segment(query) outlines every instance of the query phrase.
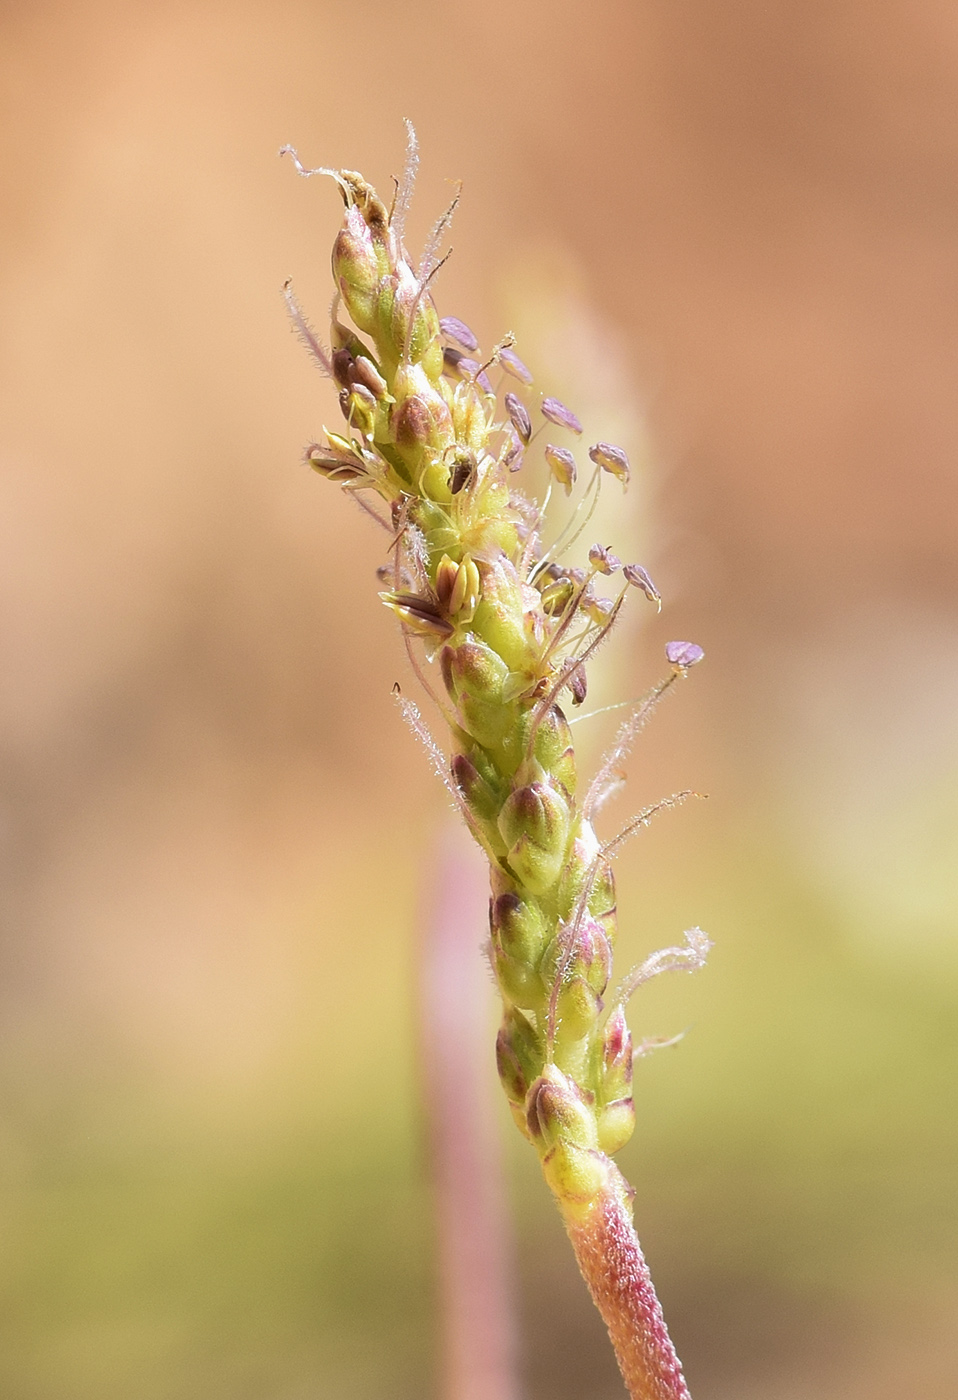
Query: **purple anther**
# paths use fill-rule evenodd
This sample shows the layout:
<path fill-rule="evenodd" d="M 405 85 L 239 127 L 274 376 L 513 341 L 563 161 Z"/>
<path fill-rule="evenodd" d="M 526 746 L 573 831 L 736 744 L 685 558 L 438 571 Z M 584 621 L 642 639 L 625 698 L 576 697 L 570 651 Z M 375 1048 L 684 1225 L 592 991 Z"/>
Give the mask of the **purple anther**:
<path fill-rule="evenodd" d="M 499 352 L 499 359 L 505 370 L 523 383 L 530 385 L 533 381 L 533 374 L 514 351 L 507 347 L 503 347 Z"/>
<path fill-rule="evenodd" d="M 702 660 L 704 656 L 704 650 L 695 643 L 684 641 L 673 641 L 666 644 L 665 650 L 667 659 L 670 664 L 684 670 Z"/>
<path fill-rule="evenodd" d="M 661 604 L 661 597 L 650 576 L 643 566 L 636 564 L 626 564 L 623 569 L 623 575 L 629 584 L 640 589 L 650 601 Z"/>
<path fill-rule="evenodd" d="M 532 436 L 532 428 L 530 416 L 525 406 L 515 394 L 509 392 L 504 395 L 504 403 L 515 431 L 521 441 L 526 445 Z"/>
<path fill-rule="evenodd" d="M 454 317 L 445 317 L 440 320 L 440 328 L 444 336 L 454 341 L 465 349 L 474 352 L 479 349 L 479 341 L 469 327 L 462 321 Z"/>
<path fill-rule="evenodd" d="M 589 449 L 589 458 L 604 470 L 608 471 L 622 481 L 623 486 L 627 485 L 630 477 L 630 468 L 628 458 L 624 450 L 612 444 L 599 442 Z"/>
<path fill-rule="evenodd" d="M 575 414 L 557 399 L 552 397 L 546 397 L 541 404 L 541 411 L 547 419 L 557 425 L 565 427 L 579 435 L 583 430 L 581 423 Z"/>
<path fill-rule="evenodd" d="M 621 560 L 612 552 L 610 547 L 604 547 L 597 543 L 589 548 L 588 556 L 590 563 L 596 571 L 607 576 L 616 572 L 621 566 Z"/>

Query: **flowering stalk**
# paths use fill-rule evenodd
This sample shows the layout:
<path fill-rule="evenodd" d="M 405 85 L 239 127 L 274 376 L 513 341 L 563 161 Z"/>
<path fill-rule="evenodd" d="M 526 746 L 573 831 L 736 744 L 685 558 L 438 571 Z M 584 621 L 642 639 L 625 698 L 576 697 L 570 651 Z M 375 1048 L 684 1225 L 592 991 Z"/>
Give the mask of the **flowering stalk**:
<path fill-rule="evenodd" d="M 391 532 L 382 600 L 399 619 L 414 666 L 450 726 L 452 761 L 434 745 L 414 704 L 400 696 L 405 716 L 424 743 L 491 868 L 490 958 L 505 1008 L 496 1048 L 500 1078 L 519 1130 L 536 1150 L 590 1289 L 607 1326 L 632 1400 L 687 1400 L 688 1394 L 631 1222 L 631 1190 L 611 1159 L 633 1132 L 632 1043 L 624 1007 L 637 986 L 661 970 L 702 966 L 709 942 L 698 929 L 686 933 L 686 946 L 653 955 L 607 1000 L 616 930 L 616 901 L 611 859 L 623 841 L 682 793 L 638 814 L 612 842 L 600 843 L 591 820 L 602 803 L 622 782 L 621 766 L 632 740 L 664 692 L 703 655 L 693 643 L 669 643 L 670 674 L 630 715 L 587 792 L 579 796 L 572 731 L 559 700 L 581 704 L 587 689 L 586 663 L 611 631 L 632 588 L 659 604 L 656 588 L 641 565 L 623 565 L 607 546 L 591 546 L 587 568 L 566 567 L 540 540 L 545 507 L 528 501 L 512 483 L 535 436 L 527 398 L 532 377 L 506 337 L 482 362 L 474 334 L 454 317 L 440 321 L 429 290 L 448 213 L 438 222 L 419 267 L 414 267 L 402 238 L 417 158 L 412 129 L 407 171 L 390 211 L 359 173 L 321 171 L 339 185 L 346 215 L 333 249 L 332 349 L 321 346 L 286 288 L 297 331 L 337 386 L 346 427 L 307 448 L 308 465 L 356 496 Z M 553 483 L 572 493 L 578 465 L 567 443 L 583 431 L 573 411 L 548 396 L 537 407 L 559 441 L 543 446 Z M 630 465 L 621 447 L 599 442 L 588 453 L 595 468 L 571 527 L 577 539 L 605 474 L 627 485 Z M 416 660 L 415 641 L 436 664 L 445 698 L 433 694 Z M 616 597 L 601 597 L 595 584 L 621 574 Z M 490 375 L 513 381 L 501 403 Z M 386 502 L 388 519 L 369 503 Z"/>

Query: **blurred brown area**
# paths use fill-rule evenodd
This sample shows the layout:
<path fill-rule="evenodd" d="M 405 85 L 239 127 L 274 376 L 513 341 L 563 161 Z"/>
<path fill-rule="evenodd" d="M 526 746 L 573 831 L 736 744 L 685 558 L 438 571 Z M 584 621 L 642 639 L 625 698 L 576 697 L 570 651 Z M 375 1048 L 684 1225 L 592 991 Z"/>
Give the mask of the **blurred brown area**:
<path fill-rule="evenodd" d="M 0 552 L 3 889 L 0 970 L 1 1391 L 12 1400 L 248 1400 L 422 1395 L 434 1378 L 432 1242 L 414 1052 L 414 924 L 444 800 L 389 699 L 407 663 L 374 587 L 382 545 L 371 522 L 299 464 L 302 444 L 335 418 L 335 401 L 289 333 L 278 291 L 287 275 L 321 326 L 339 196 L 275 158 L 287 140 L 310 162 L 359 168 L 383 189 L 402 163 L 403 116 L 416 121 L 424 158 L 410 241 L 421 241 L 458 177 L 466 183 L 436 299 L 492 342 L 512 324 L 545 353 L 569 340 L 576 367 L 545 382 L 617 426 L 646 463 L 628 509 L 612 508 L 618 552 L 642 552 L 667 602 L 662 616 L 625 635 L 608 698 L 640 692 L 658 675 L 667 638 L 694 637 L 709 656 L 641 742 L 633 803 L 691 784 L 712 797 L 653 828 L 621 863 L 624 963 L 698 922 L 717 939 L 712 967 L 695 981 L 650 987 L 632 1016 L 639 1036 L 695 1025 L 682 1047 L 638 1067 L 639 1133 L 624 1155 L 642 1234 L 695 1396 L 777 1400 L 953 1395 L 958 1287 L 955 1108 L 958 870 L 958 15 L 942 0 L 708 5 L 701 0 L 453 6 L 425 3 L 78 3 L 0 9 L 3 196 L 0 212 Z M 611 1360 L 523 1145 L 509 1137 L 523 1275 L 525 1383 L 530 1399 L 621 1394 Z"/>

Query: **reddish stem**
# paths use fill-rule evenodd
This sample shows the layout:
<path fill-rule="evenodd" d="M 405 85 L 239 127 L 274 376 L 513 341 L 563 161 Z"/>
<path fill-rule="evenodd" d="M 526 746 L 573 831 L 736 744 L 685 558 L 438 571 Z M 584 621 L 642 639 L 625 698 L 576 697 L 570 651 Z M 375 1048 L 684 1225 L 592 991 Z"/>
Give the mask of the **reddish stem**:
<path fill-rule="evenodd" d="M 624 1379 L 632 1400 L 690 1400 L 680 1364 L 668 1333 L 660 1305 L 631 1218 L 625 1181 L 613 1166 L 614 1180 L 584 1216 L 578 1217 L 565 1210 L 565 1223 L 581 1272 L 606 1326 Z"/>

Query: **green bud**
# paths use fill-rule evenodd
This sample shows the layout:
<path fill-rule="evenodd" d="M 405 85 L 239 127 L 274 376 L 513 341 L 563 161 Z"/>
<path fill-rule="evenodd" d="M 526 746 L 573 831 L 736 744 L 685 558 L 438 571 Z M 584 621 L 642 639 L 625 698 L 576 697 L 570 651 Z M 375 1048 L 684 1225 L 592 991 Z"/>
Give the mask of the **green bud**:
<path fill-rule="evenodd" d="M 554 704 L 541 719 L 536 730 L 533 752 L 534 759 L 544 773 L 561 786 L 570 797 L 576 790 L 576 770 L 571 728 L 561 708 Z M 519 731 L 524 747 L 528 744 L 528 733 L 534 717 L 534 707 L 524 710 L 521 718 Z"/>
<path fill-rule="evenodd" d="M 543 987 L 537 972 L 537 966 L 545 940 L 546 932 L 542 915 L 535 901 L 522 900 L 515 893 L 507 892 L 492 901 L 490 908 L 490 919 L 494 967 L 499 984 L 504 994 L 518 1006 L 538 1011 L 543 1005 Z"/>
<path fill-rule="evenodd" d="M 373 333 L 376 327 L 380 283 L 385 270 L 382 263 L 381 249 L 377 247 L 370 230 L 357 205 L 347 207 L 343 225 L 334 245 L 332 260 L 333 274 L 350 314 L 358 329 L 366 333 Z"/>
<path fill-rule="evenodd" d="M 488 646 L 471 634 L 469 638 L 455 647 L 448 646 L 442 651 L 441 666 L 445 685 L 459 712 L 463 726 L 472 737 L 486 747 L 496 747 L 515 724 L 515 706 L 503 703 L 503 688 L 508 676 L 508 669 L 500 657 Z"/>
<path fill-rule="evenodd" d="M 567 926 L 563 927 L 559 935 L 552 939 L 545 951 L 540 964 L 540 974 L 546 987 L 551 989 L 560 973 L 564 973 L 564 979 L 577 976 L 584 978 L 597 996 L 601 996 L 607 987 L 612 967 L 612 953 L 605 931 L 599 922 L 587 916 L 581 919 L 574 935 L 574 945 L 570 948 L 569 941 L 573 936 Z"/>
<path fill-rule="evenodd" d="M 544 1065 L 539 1077 L 529 1089 L 526 1102 L 527 1122 L 531 1136 L 539 1141 L 542 1149 L 549 1151 L 558 1143 L 586 1149 L 594 1148 L 597 1143 L 594 1113 L 575 1083 L 552 1064 Z"/>
<path fill-rule="evenodd" d="M 525 1106 L 529 1087 L 542 1069 L 543 1053 L 535 1030 L 528 1018 L 514 1007 L 508 1007 L 505 1012 L 503 1022 L 497 1037 L 496 1047 L 497 1067 L 503 1087 L 510 1102 L 518 1106 Z"/>
<path fill-rule="evenodd" d="M 505 852 L 496 823 L 501 804 L 501 796 L 480 774 L 472 760 L 464 754 L 456 754 L 452 761 L 451 771 L 455 783 L 470 811 L 481 823 L 489 841 L 497 851 Z"/>
<path fill-rule="evenodd" d="M 546 941 L 546 923 L 539 905 L 533 900 L 520 898 L 518 894 L 508 891 L 493 900 L 490 912 L 491 929 L 494 941 L 506 954 L 536 968 L 540 961 Z"/>
<path fill-rule="evenodd" d="M 542 1160 L 543 1173 L 551 1190 L 563 1202 L 566 1209 L 570 1206 L 584 1208 L 590 1206 L 608 1185 L 610 1166 L 608 1158 L 600 1151 L 577 1148 L 560 1142 Z"/>
<path fill-rule="evenodd" d="M 520 578 L 514 564 L 506 558 L 499 558 L 479 566 L 482 579 L 482 599 L 476 611 L 474 628 L 502 658 L 511 671 L 527 671 L 534 665 L 535 657 L 531 639 L 525 625 L 525 605 Z"/>
<path fill-rule="evenodd" d="M 567 800 L 558 790 L 546 782 L 534 782 L 513 791 L 502 808 L 498 821 L 499 829 L 507 845 L 509 864 L 519 880 L 531 894 L 542 894 L 556 882 L 565 861 L 571 815 Z"/>
<path fill-rule="evenodd" d="M 601 1013 L 601 999 L 585 977 L 577 975 L 562 984 L 557 1000 L 556 1019 L 556 1040 L 557 1054 L 564 1049 L 578 1048 L 577 1044 L 593 1031 Z"/>
<path fill-rule="evenodd" d="M 597 1116 L 598 1141 L 601 1151 L 610 1156 L 620 1150 L 632 1137 L 635 1126 L 635 1112 L 633 1100 L 629 1097 L 606 1105 L 599 1110 Z"/>

